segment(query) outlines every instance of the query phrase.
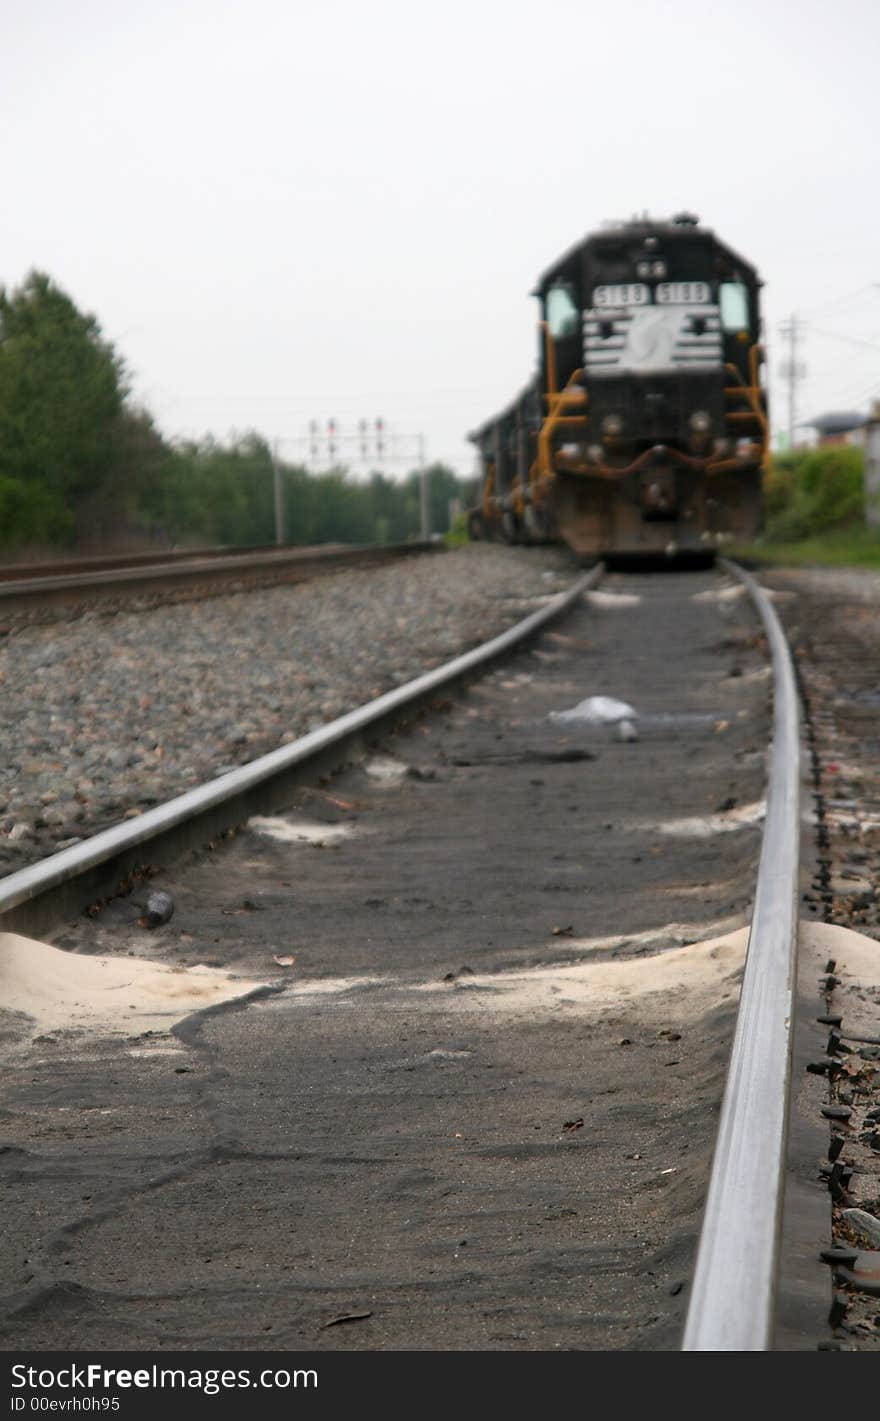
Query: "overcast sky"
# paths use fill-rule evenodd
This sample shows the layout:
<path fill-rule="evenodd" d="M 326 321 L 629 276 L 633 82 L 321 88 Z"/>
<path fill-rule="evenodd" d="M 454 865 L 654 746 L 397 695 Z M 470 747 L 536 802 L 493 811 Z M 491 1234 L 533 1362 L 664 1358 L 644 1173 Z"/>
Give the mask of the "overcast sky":
<path fill-rule="evenodd" d="M 756 264 L 765 281 L 765 313 L 773 373 L 784 356 L 778 323 L 793 310 L 810 318 L 803 354 L 809 373 L 798 394 L 801 415 L 861 406 L 880 391 L 880 185 L 877 157 L 880 9 L 875 0 L 666 0 L 445 1 L 429 5 L 395 0 L 4 0 L 3 195 L 0 283 L 16 286 L 33 266 L 45 270 L 100 322 L 129 364 L 137 393 L 167 435 L 218 435 L 254 427 L 273 439 L 301 436 L 311 418 L 349 423 L 382 415 L 404 437 L 424 433 L 428 454 L 469 473 L 473 459 L 464 435 L 513 396 L 534 368 L 536 305 L 527 295 L 540 271 L 603 220 L 689 209 Z M 776 380 L 776 423 L 786 422 Z"/>

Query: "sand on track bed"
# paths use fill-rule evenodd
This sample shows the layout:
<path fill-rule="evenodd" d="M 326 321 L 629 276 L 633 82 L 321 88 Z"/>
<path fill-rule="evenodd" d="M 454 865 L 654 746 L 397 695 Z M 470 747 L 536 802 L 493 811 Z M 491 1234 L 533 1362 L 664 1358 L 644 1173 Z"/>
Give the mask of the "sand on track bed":
<path fill-rule="evenodd" d="M 293 982 L 275 1005 L 281 1009 L 291 996 L 307 1001 L 360 990 L 382 988 L 443 996 L 446 1006 L 494 1015 L 572 1012 L 595 1015 L 637 1004 L 640 1018 L 669 1013 L 671 1003 L 687 999 L 688 1015 L 712 1009 L 738 991 L 750 930 L 743 926 L 725 934 L 682 945 L 660 947 L 660 935 L 648 934 L 660 950 L 616 960 L 597 960 L 467 975 L 450 984 L 400 982 L 394 978 L 372 975 Z M 191 1013 L 246 996 L 266 982 L 237 978 L 208 966 L 172 967 L 136 958 L 97 957 L 65 951 L 12 933 L 0 933 L 0 990 L 7 1011 L 31 1018 L 36 1031 L 75 1030 L 96 1034 L 127 1034 L 166 1029 Z M 880 976 L 880 943 L 843 928 L 805 921 L 800 924 L 801 942 L 823 952 L 836 953 L 842 971 L 874 986 Z"/>
<path fill-rule="evenodd" d="M 165 1030 L 191 1013 L 247 995 L 263 984 L 255 980 L 236 979 L 226 973 L 204 966 L 178 968 L 130 957 L 98 957 L 73 953 L 12 933 L 0 933 L 0 997 L 5 1011 L 30 1018 L 37 1031 L 76 1030 L 100 1034 L 140 1034 L 148 1031 Z"/>
<path fill-rule="evenodd" d="M 393 978 L 372 975 L 293 982 L 276 1004 L 279 1008 L 292 997 L 307 1001 L 360 990 L 383 988 L 437 994 L 457 1009 L 482 1010 L 488 1014 L 577 1010 L 595 1015 L 639 1000 L 647 1014 L 669 1008 L 670 1000 L 687 995 L 690 1011 L 710 1008 L 736 991 L 749 930 L 742 928 L 725 935 L 624 960 L 560 964 L 529 969 L 470 975 L 449 986 L 431 982 L 402 984 Z M 61 1030 L 98 1035 L 129 1035 L 166 1030 L 191 1013 L 246 996 L 266 982 L 237 978 L 208 966 L 173 967 L 133 957 L 100 957 L 70 952 L 16 934 L 0 932 L 0 989 L 5 1010 L 32 1023 L 22 1036 Z"/>
<path fill-rule="evenodd" d="M 566 1012 L 595 1015 L 628 1007 L 639 1020 L 661 1016 L 667 1022 L 676 1005 L 686 1000 L 688 1017 L 711 1009 L 738 993 L 749 929 L 744 927 L 725 935 L 647 955 L 615 961 L 594 961 L 470 976 L 457 980 L 451 997 L 455 1008 L 515 1015 L 542 1015 Z"/>
<path fill-rule="evenodd" d="M 299 996 L 342 994 L 361 988 L 383 987 L 442 997 L 444 1008 L 532 1018 L 567 1012 L 596 1018 L 610 1011 L 628 1010 L 633 1020 L 650 1021 L 686 1015 L 690 1020 L 739 995 L 750 930 L 747 926 L 699 941 L 663 946 L 664 933 L 641 935 L 656 944 L 657 950 L 614 960 L 595 959 L 484 973 L 468 973 L 442 985 L 436 982 L 401 983 L 390 977 L 360 977 L 299 983 Z M 798 927 L 802 949 L 836 957 L 838 974 L 872 988 L 880 984 L 880 942 L 841 927 L 802 919 Z M 280 997 L 275 1006 L 282 1009 L 286 1000 Z M 590 940 L 589 946 L 595 951 L 599 942 Z"/>

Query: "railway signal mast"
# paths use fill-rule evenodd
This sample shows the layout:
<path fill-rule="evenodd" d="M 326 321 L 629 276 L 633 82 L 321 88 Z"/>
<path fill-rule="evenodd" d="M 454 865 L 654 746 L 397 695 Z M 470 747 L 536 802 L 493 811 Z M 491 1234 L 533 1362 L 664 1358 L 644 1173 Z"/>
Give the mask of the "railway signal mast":
<path fill-rule="evenodd" d="M 371 421 L 361 418 L 355 426 L 343 427 L 332 417 L 323 422 L 315 419 L 309 420 L 308 435 L 297 441 L 308 450 L 303 463 L 312 472 L 326 471 L 335 467 L 342 461 L 371 468 L 382 467 L 387 457 L 387 432 L 385 422 L 380 416 Z"/>
<path fill-rule="evenodd" d="M 307 436 L 297 442 L 306 449 L 305 467 L 313 472 L 326 472 L 342 463 L 353 466 L 360 472 L 385 472 L 387 465 L 417 467 L 420 479 L 420 523 L 422 541 L 430 537 L 430 505 L 424 434 L 400 435 L 390 429 L 383 418 L 377 417 L 372 421 L 362 418 L 354 425 L 342 427 L 332 417 L 325 422 L 314 419 L 309 422 Z"/>

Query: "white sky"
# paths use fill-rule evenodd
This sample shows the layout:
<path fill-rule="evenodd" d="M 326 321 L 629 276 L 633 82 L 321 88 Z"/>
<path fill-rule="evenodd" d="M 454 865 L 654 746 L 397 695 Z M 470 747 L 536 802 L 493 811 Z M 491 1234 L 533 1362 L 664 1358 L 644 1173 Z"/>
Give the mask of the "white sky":
<path fill-rule="evenodd" d="M 3 0 L 4 77 L 0 99 L 4 193 L 0 282 L 16 286 L 33 266 L 45 270 L 102 324 L 130 365 L 137 393 L 169 436 L 256 428 L 271 438 L 300 435 L 311 417 L 348 423 L 381 415 L 403 434 L 425 433 L 428 454 L 469 473 L 473 459 L 464 435 L 512 397 L 533 371 L 536 305 L 527 295 L 540 271 L 604 219 L 690 210 L 757 265 L 767 284 L 765 310 L 773 373 L 783 355 L 778 323 L 792 310 L 813 316 L 803 353 L 810 372 L 798 394 L 801 415 L 864 406 L 880 388 L 880 180 L 876 158 L 880 7 L 875 0 L 645 0 L 445 1 L 433 4 L 336 0 Z M 777 380 L 775 419 L 786 422 Z"/>

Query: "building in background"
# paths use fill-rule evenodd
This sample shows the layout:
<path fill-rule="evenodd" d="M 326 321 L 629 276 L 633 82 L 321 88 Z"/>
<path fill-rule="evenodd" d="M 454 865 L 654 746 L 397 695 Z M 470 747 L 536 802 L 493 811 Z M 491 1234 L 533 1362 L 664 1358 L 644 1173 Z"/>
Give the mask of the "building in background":
<path fill-rule="evenodd" d="M 865 427 L 868 422 L 868 416 L 859 412 L 847 411 L 845 412 L 830 412 L 819 416 L 807 423 L 802 424 L 799 428 L 813 435 L 805 442 L 823 447 L 834 445 L 864 445 Z"/>

